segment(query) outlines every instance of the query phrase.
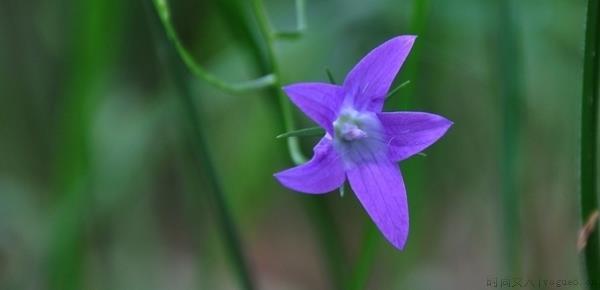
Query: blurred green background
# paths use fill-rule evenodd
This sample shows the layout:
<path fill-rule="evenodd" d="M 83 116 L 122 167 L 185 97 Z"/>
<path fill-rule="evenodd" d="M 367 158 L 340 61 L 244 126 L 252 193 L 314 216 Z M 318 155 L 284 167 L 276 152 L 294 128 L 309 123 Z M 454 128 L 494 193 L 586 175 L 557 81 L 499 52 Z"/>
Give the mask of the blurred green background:
<path fill-rule="evenodd" d="M 352 270 L 361 258 L 365 239 L 369 245 L 364 261 L 367 289 L 487 289 L 486 281 L 507 276 L 529 279 L 580 279 L 576 242 L 578 228 L 577 139 L 586 1 L 549 0 L 495 1 L 461 0 L 378 0 L 374 1 L 308 0 L 306 6 L 307 28 L 299 39 L 277 41 L 274 46 L 281 73 L 281 83 L 328 80 L 324 69 L 329 68 L 339 82 L 363 55 L 390 37 L 416 33 L 419 39 L 395 83 L 412 82 L 386 103 L 386 109 L 426 111 L 443 115 L 456 123 L 446 136 L 426 151 L 427 156 L 416 156 L 401 164 L 409 196 L 411 229 L 406 249 L 399 253 L 376 233 L 374 241 L 367 239 L 370 221 L 353 194 L 318 197 L 292 193 L 276 183 L 271 174 L 292 165 L 284 141 L 274 137 L 285 131 L 277 97 L 270 88 L 236 95 L 218 90 L 188 72 L 176 75 L 169 63 L 177 62 L 150 0 L 121 1 L 117 0 L 1 0 L 0 5 L 0 289 L 241 289 L 220 223 L 206 162 L 212 162 L 229 212 L 239 234 L 256 289 L 339 289 L 357 279 Z M 250 0 L 169 0 L 173 24 L 183 44 L 205 69 L 227 81 L 247 80 L 271 72 L 264 35 L 260 33 Z M 177 79 L 189 85 L 211 160 L 194 161 L 198 146 L 177 89 Z M 267 0 L 265 6 L 273 27 L 291 31 L 296 23 L 295 1 Z M 298 127 L 314 126 L 294 108 Z M 315 138 L 302 138 L 304 153 L 309 154 Z"/>

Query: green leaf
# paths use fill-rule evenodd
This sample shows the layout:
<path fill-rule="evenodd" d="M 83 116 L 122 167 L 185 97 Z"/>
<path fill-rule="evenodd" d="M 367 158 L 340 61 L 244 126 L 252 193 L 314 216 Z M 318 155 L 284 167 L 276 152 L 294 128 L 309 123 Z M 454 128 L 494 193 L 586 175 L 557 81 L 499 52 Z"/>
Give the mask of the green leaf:
<path fill-rule="evenodd" d="M 305 128 L 288 132 L 276 136 L 277 139 L 292 137 L 303 136 L 315 136 L 322 135 L 325 133 L 324 129 L 323 129 L 319 127 L 311 127 L 309 128 Z"/>

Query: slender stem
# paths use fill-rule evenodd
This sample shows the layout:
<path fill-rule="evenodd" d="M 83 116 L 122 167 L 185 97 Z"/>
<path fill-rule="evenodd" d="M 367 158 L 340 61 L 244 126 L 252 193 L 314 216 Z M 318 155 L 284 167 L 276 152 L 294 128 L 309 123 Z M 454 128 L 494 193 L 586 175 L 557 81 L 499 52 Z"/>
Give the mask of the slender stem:
<path fill-rule="evenodd" d="M 253 80 L 236 83 L 229 83 L 210 73 L 196 62 L 193 57 L 182 44 L 170 20 L 170 12 L 167 0 L 154 0 L 153 2 L 156 9 L 167 34 L 174 46 L 177 52 L 185 64 L 192 72 L 195 76 L 199 78 L 221 90 L 232 93 L 241 93 L 249 91 L 273 86 L 278 82 L 272 73 Z"/>
<path fill-rule="evenodd" d="M 583 73 L 583 88 L 581 104 L 581 116 L 580 179 L 580 195 L 582 224 L 586 223 L 591 214 L 598 209 L 597 186 L 596 180 L 597 168 L 597 162 L 598 102 L 598 89 L 600 41 L 599 16 L 600 5 L 599 0 L 588 0 Z M 583 253 L 584 257 L 586 277 L 590 285 L 589 289 L 595 290 L 600 289 L 599 281 L 593 281 L 600 275 L 599 238 L 597 228 L 590 233 Z"/>
<path fill-rule="evenodd" d="M 343 249 L 339 236 L 335 229 L 331 212 L 326 204 L 316 203 L 306 200 L 305 204 L 305 209 L 308 213 L 318 234 L 323 252 L 326 257 L 330 275 L 335 289 L 343 290 L 343 276 L 345 272 Z M 272 71 L 276 77 L 277 81 L 276 87 L 279 87 L 281 82 L 279 66 L 275 52 L 275 43 L 277 35 L 273 30 L 269 21 L 265 7 L 262 0 L 252 0 L 252 8 L 256 16 L 260 30 L 264 37 L 266 42 L 266 50 L 267 58 L 270 62 Z M 277 89 L 275 93 L 279 101 L 280 107 L 283 116 L 285 131 L 290 132 L 295 130 L 295 125 L 293 117 L 291 104 L 281 90 Z M 306 162 L 306 157 L 301 153 L 299 141 L 297 137 L 287 138 L 288 151 L 292 160 L 295 164 L 300 164 Z"/>
<path fill-rule="evenodd" d="M 296 39 L 302 36 L 306 28 L 306 9 L 305 0 L 295 0 L 296 16 L 296 26 L 295 30 L 291 31 L 280 31 L 274 32 L 274 37 L 280 39 Z"/>
<path fill-rule="evenodd" d="M 53 209 L 53 215 L 49 225 L 51 236 L 46 264 L 47 268 L 47 289 L 73 290 L 83 288 L 85 277 L 85 250 L 87 245 L 85 227 L 94 212 L 91 201 L 93 192 L 90 181 L 93 173 L 90 155 L 90 129 L 95 111 L 101 95 L 102 83 L 114 58 L 115 48 L 119 46 L 119 25 L 122 19 L 122 8 L 119 1 L 98 0 L 76 2 L 75 10 L 79 12 L 72 26 L 73 32 L 71 59 L 68 78 L 65 88 L 60 124 L 59 147 L 56 161 L 55 178 L 56 202 Z M 101 49 L 97 49 L 106 44 L 111 44 Z"/>
<path fill-rule="evenodd" d="M 517 38 L 517 28 L 515 16 L 512 6 L 512 0 L 498 1 L 498 28 L 500 32 L 498 40 L 499 47 L 498 63 L 502 111 L 502 131 L 503 141 L 500 168 L 502 189 L 501 204 L 502 208 L 503 234 L 504 239 L 502 253 L 504 260 L 503 270 L 505 275 L 515 275 L 519 273 L 519 247 L 520 235 L 519 212 L 520 205 L 518 191 L 518 170 L 520 130 L 520 120 L 521 110 L 520 101 L 522 97 L 521 86 L 521 75 L 522 69 Z"/>
<path fill-rule="evenodd" d="M 330 278 L 334 288 L 334 289 L 344 290 L 344 280 L 346 269 L 343 265 L 345 264 L 345 261 L 341 245 L 339 239 L 339 233 L 335 224 L 332 213 L 326 200 L 318 199 L 318 200 L 313 197 L 310 197 L 304 200 L 305 209 L 308 211 L 311 221 L 321 240 L 321 251 L 323 256 L 326 257 L 325 261 L 327 264 Z"/>
<path fill-rule="evenodd" d="M 270 60 L 272 73 L 275 77 L 275 87 L 281 87 L 280 72 L 279 67 L 275 53 L 275 35 L 272 29 L 262 0 L 252 0 L 252 7 L 257 19 L 259 26 L 259 28 L 265 39 L 267 58 Z M 280 109 L 283 115 L 285 131 L 288 132 L 296 130 L 291 105 L 281 90 L 277 89 L 276 92 L 280 105 Z M 299 141 L 297 137 L 292 137 L 287 139 L 288 149 L 291 159 L 295 164 L 299 164 L 303 163 L 307 160 L 301 151 Z"/>
<path fill-rule="evenodd" d="M 378 231 L 371 221 L 366 220 L 365 223 L 363 237 L 361 244 L 360 254 L 357 260 L 356 265 L 352 273 L 352 277 L 346 289 L 353 290 L 360 290 L 365 289 L 370 272 L 371 266 L 377 252 Z"/>
<path fill-rule="evenodd" d="M 410 33 L 418 35 L 420 40 L 412 51 L 409 61 L 404 64 L 402 70 L 405 78 L 411 79 L 398 85 L 387 93 L 386 97 L 388 106 L 399 107 L 403 110 L 413 109 L 416 98 L 419 78 L 418 75 L 420 50 L 419 45 L 424 39 L 427 16 L 429 9 L 429 1 L 425 0 L 412 0 L 412 14 L 410 24 Z M 367 284 L 373 260 L 377 254 L 379 246 L 379 233 L 376 228 L 370 221 L 366 221 L 363 227 L 362 240 L 362 245 L 359 256 L 354 265 L 352 274 L 352 278 L 349 282 L 348 289 L 365 289 Z M 412 186 L 412 195 L 409 199 L 415 208 L 421 208 L 425 203 L 423 185 L 423 177 L 424 167 L 422 163 L 408 162 L 403 165 L 404 181 Z M 419 226 L 412 227 L 411 234 L 417 234 L 413 240 L 412 250 L 403 254 L 405 258 L 395 261 L 394 266 L 398 267 L 398 264 L 410 262 L 419 252 L 419 243 L 420 237 L 424 237 L 418 232 Z M 408 87 L 412 79 L 416 84 Z M 397 95 L 401 92 L 400 97 L 391 98 Z M 400 278 L 401 274 L 394 278 L 396 279 Z M 425 220 L 417 218 L 416 220 Z"/>
<path fill-rule="evenodd" d="M 218 216 L 220 227 L 223 231 L 224 236 L 232 263 L 234 266 L 243 289 L 250 290 L 255 289 L 251 277 L 250 271 L 242 249 L 242 243 L 225 199 L 223 190 L 219 180 L 212 160 L 209 153 L 199 117 L 196 111 L 197 107 L 189 88 L 185 83 L 183 73 L 179 73 L 175 78 L 180 80 L 176 81 L 181 99 L 186 115 L 194 133 L 195 144 L 197 145 L 198 163 L 202 166 L 201 171 L 205 173 L 212 189 L 214 202 Z"/>
<path fill-rule="evenodd" d="M 192 140 L 196 149 L 198 150 L 194 150 L 196 166 L 198 167 L 198 171 L 205 173 L 210 186 L 212 188 L 210 197 L 218 217 L 219 227 L 223 232 L 226 247 L 242 288 L 246 290 L 251 290 L 255 289 L 251 274 L 245 257 L 242 248 L 242 243 L 225 199 L 225 195 L 223 190 L 213 161 L 211 157 L 203 128 L 202 121 L 197 112 L 198 104 L 191 91 L 184 69 L 183 63 L 179 62 L 176 53 L 176 45 L 174 44 L 166 49 L 167 53 L 166 61 L 173 76 L 173 81 L 178 92 L 179 97 L 192 134 Z M 158 41 L 158 46 L 163 43 Z"/>
<path fill-rule="evenodd" d="M 296 0 L 296 9 L 297 29 L 298 31 L 302 31 L 306 29 L 306 9 L 305 0 Z"/>

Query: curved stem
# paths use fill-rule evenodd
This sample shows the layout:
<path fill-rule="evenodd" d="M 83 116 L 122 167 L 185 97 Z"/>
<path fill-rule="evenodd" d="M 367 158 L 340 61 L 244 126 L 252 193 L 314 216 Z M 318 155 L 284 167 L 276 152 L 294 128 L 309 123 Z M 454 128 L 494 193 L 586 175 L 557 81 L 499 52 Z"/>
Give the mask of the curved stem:
<path fill-rule="evenodd" d="M 306 29 L 306 12 L 305 14 L 306 9 L 305 0 L 295 0 L 296 16 L 296 26 L 295 30 L 291 31 L 280 31 L 274 32 L 274 37 L 280 39 L 296 39 L 302 36 L 302 35 Z"/>
<path fill-rule="evenodd" d="M 275 34 L 272 29 L 264 6 L 262 0 L 252 0 L 252 8 L 257 18 L 259 28 L 265 39 L 266 43 L 266 49 L 267 57 L 271 64 L 272 73 L 275 77 L 275 82 L 274 87 L 281 87 L 280 72 L 275 53 Z M 280 109 L 283 115 L 284 126 L 287 133 L 295 130 L 295 124 L 292 112 L 292 108 L 290 103 L 280 89 L 276 89 L 276 93 L 280 104 Z M 287 139 L 288 149 L 291 159 L 295 164 L 299 164 L 303 163 L 307 160 L 301 151 L 299 141 L 297 137 L 291 137 Z"/>
<path fill-rule="evenodd" d="M 194 150 L 195 164 L 201 172 L 205 173 L 210 186 L 212 188 L 210 197 L 216 213 L 218 217 L 219 227 L 223 232 L 225 244 L 240 282 L 243 289 L 247 290 L 251 290 L 255 289 L 254 285 L 247 261 L 243 253 L 241 240 L 233 219 L 226 202 L 225 195 L 214 164 L 209 151 L 207 139 L 203 130 L 202 120 L 197 111 L 198 105 L 192 93 L 184 71 L 183 64 L 178 62 L 175 50 L 176 48 L 176 43 L 170 43 L 174 46 L 166 48 L 167 54 L 165 60 L 171 73 L 173 74 L 173 80 L 179 96 L 191 133 L 192 141 L 198 150 Z M 157 41 L 157 45 L 161 45 L 168 42 Z M 159 26 L 154 21 L 152 27 Z"/>
<path fill-rule="evenodd" d="M 314 205 L 309 199 L 304 204 L 306 210 L 310 217 L 319 237 L 323 253 L 326 257 L 333 286 L 337 289 L 343 290 L 343 277 L 345 270 L 343 258 L 342 244 L 337 233 L 333 230 L 335 226 L 333 222 L 332 214 L 327 205 L 320 202 Z M 277 82 L 276 87 L 281 87 L 279 67 L 275 53 L 275 43 L 277 35 L 273 30 L 270 23 L 262 0 L 252 0 L 252 8 L 258 22 L 260 30 L 264 37 L 266 42 L 266 50 L 267 58 L 270 62 L 272 72 L 276 76 Z M 283 93 L 281 89 L 276 89 L 274 92 L 278 98 L 286 132 L 291 132 L 295 131 L 295 124 L 292 112 L 291 104 Z M 288 151 L 292 160 L 295 164 L 300 164 L 305 162 L 306 158 L 301 151 L 299 141 L 297 137 L 294 136 L 287 138 Z"/>
<path fill-rule="evenodd" d="M 600 33 L 598 16 L 600 7 L 600 0 L 588 0 L 583 73 L 583 87 L 581 105 L 580 184 L 581 220 L 584 225 L 593 212 L 598 209 L 597 186 L 596 180 L 597 168 L 597 159 L 598 103 L 598 77 L 600 45 Z M 586 277 L 589 285 L 589 289 L 600 289 L 600 284 L 592 280 L 598 277 L 600 269 L 598 228 L 590 232 L 584 251 L 584 256 Z"/>
<path fill-rule="evenodd" d="M 168 37 L 173 44 L 177 52 L 185 64 L 195 76 L 203 80 L 217 88 L 227 92 L 236 94 L 258 89 L 274 86 L 277 82 L 274 74 L 269 74 L 253 80 L 235 83 L 230 83 L 222 80 L 209 72 L 199 65 L 183 45 L 179 39 L 175 30 L 170 20 L 170 12 L 167 0 L 153 0 L 154 5 L 163 25 Z"/>

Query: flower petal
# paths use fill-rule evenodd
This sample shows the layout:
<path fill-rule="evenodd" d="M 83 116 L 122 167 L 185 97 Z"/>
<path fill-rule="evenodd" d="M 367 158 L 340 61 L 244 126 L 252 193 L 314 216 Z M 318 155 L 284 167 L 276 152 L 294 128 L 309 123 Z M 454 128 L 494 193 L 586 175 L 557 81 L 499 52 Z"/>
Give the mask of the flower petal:
<path fill-rule="evenodd" d="M 333 134 L 332 124 L 335 119 L 343 101 L 343 95 L 342 88 L 336 85 L 321 83 L 299 83 L 284 87 L 283 89 L 290 98 L 293 103 L 310 118 L 322 127 L 329 133 Z"/>
<path fill-rule="evenodd" d="M 389 145 L 390 159 L 397 161 L 403 160 L 425 149 L 435 142 L 446 133 L 446 132 L 453 123 L 447 119 L 438 115 L 420 112 L 389 112 L 387 113 L 379 113 L 377 114 L 387 136 L 386 139 Z"/>
<path fill-rule="evenodd" d="M 340 187 L 345 180 L 345 175 L 343 163 L 333 148 L 331 138 L 328 134 L 314 147 L 314 155 L 311 160 L 301 165 L 285 170 L 274 175 L 281 184 L 293 190 L 305 193 L 316 194 L 326 193 Z"/>
<path fill-rule="evenodd" d="M 401 250 L 403 249 L 408 236 L 409 226 L 409 219 L 407 199 L 403 180 L 398 166 L 389 160 L 380 160 L 378 161 L 361 163 L 347 170 L 347 174 L 349 182 L 352 188 L 362 205 L 378 228 L 392 245 Z"/>
<path fill-rule="evenodd" d="M 409 53 L 417 36 L 408 35 L 396 37 L 384 43 L 373 50 L 362 59 L 352 70 L 347 76 L 343 85 L 349 96 L 353 97 L 353 103 L 356 109 L 366 109 L 378 112 L 382 110 L 385 98 L 394 79 Z"/>

